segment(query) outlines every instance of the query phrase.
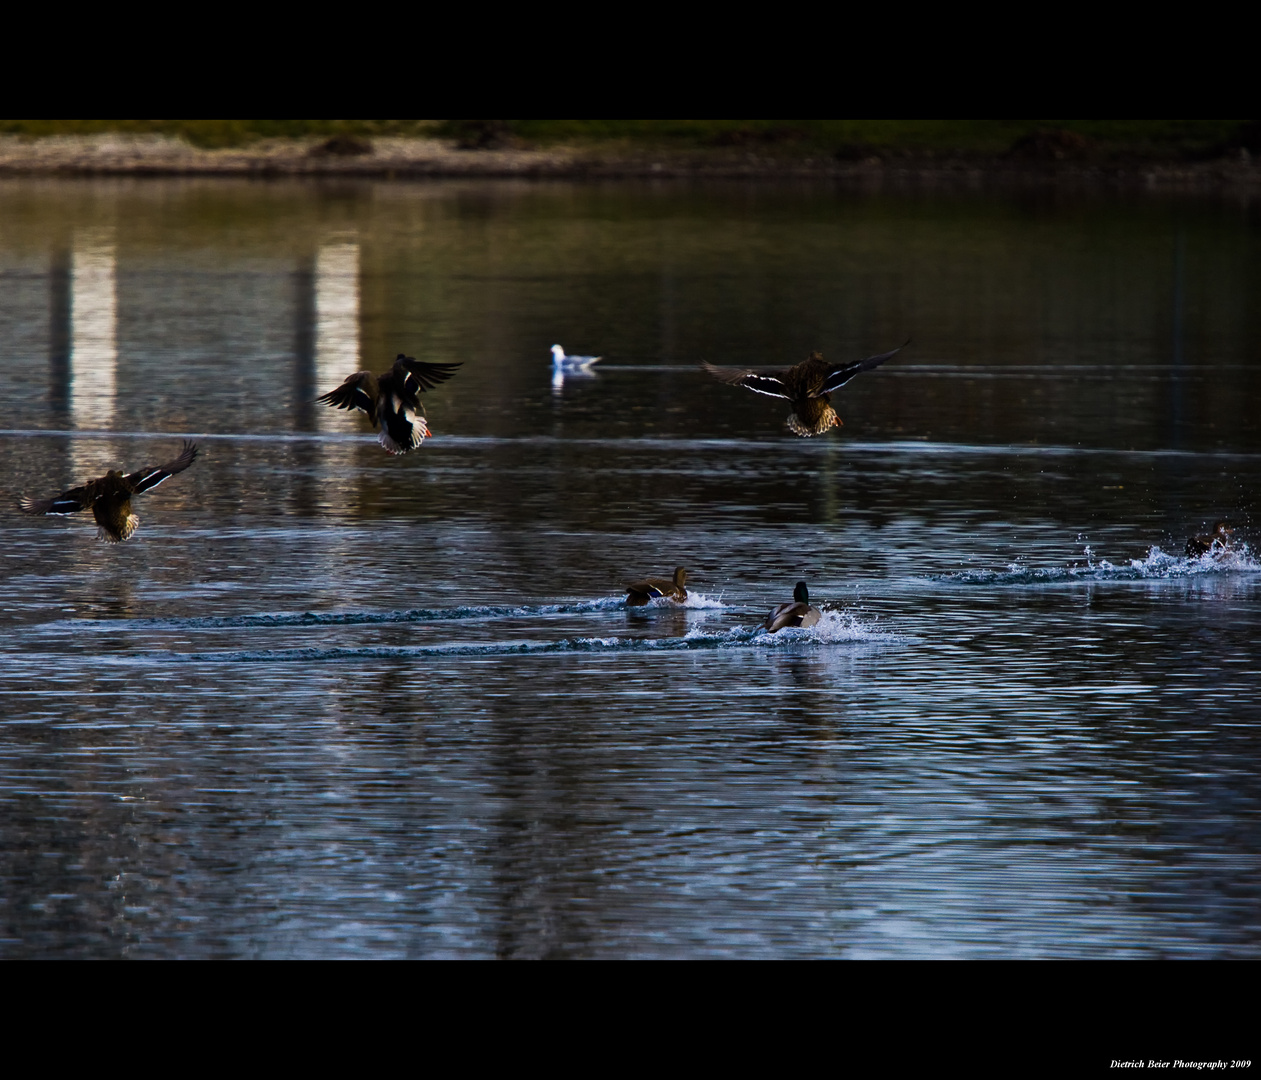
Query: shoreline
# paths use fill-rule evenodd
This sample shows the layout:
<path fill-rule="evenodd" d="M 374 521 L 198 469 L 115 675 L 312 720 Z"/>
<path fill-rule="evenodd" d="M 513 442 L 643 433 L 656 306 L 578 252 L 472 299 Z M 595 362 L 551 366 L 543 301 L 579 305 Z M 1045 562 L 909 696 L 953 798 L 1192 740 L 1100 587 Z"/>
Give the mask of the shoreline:
<path fill-rule="evenodd" d="M 1261 193 L 1261 161 L 1244 156 L 1204 161 L 1141 160 L 1018 160 L 1008 156 L 894 156 L 845 161 L 829 156 L 783 155 L 714 149 L 692 150 L 567 145 L 545 148 L 461 149 L 449 140 L 413 137 L 377 138 L 366 153 L 339 154 L 317 139 L 265 139 L 245 147 L 206 150 L 169 136 L 102 135 L 40 137 L 0 136 L 0 177 L 179 177 L 417 179 L 443 178 L 612 180 L 641 179 L 823 180 L 871 190 L 1024 188 L 1250 195 Z"/>

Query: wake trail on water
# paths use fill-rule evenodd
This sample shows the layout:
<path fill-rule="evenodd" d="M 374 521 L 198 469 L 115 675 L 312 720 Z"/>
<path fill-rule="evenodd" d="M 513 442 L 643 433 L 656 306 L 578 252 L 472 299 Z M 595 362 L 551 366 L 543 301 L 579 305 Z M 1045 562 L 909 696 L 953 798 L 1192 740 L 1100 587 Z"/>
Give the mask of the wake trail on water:
<path fill-rule="evenodd" d="M 250 613 L 228 616 L 201 616 L 131 619 L 64 620 L 55 625 L 82 630 L 110 631 L 148 629 L 214 629 L 391 624 L 473 620 L 524 619 L 562 615 L 577 615 L 615 611 L 625 608 L 625 598 L 620 596 L 578 601 L 530 605 L 466 605 L 444 608 L 421 608 L 386 611 L 363 611 L 280 613 Z M 681 603 L 659 598 L 651 602 L 647 609 L 656 607 L 716 610 L 727 608 L 722 600 L 691 592 L 687 601 Z"/>
<path fill-rule="evenodd" d="M 826 610 L 817 624 L 808 628 L 791 628 L 770 634 L 759 628 L 736 627 L 723 631 L 708 631 L 698 626 L 682 637 L 656 639 L 613 635 L 598 637 L 572 637 L 554 641 L 524 640 L 492 642 L 455 642 L 410 646 L 340 646 L 218 651 L 189 653 L 151 651 L 98 657 L 93 660 L 111 664 L 133 664 L 139 662 L 220 663 L 289 663 L 400 658 L 482 656 L 565 653 L 668 652 L 748 648 L 785 649 L 855 643 L 888 645 L 908 641 L 904 636 L 876 629 L 874 620 L 868 622 L 851 613 Z"/>
<path fill-rule="evenodd" d="M 1163 552 L 1159 546 L 1152 546 L 1146 557 L 1117 565 L 1105 559 L 1096 560 L 1089 546 L 1084 549 L 1085 563 L 1063 567 L 1031 568 L 1013 562 L 1006 571 L 990 570 L 974 570 L 931 576 L 930 580 L 953 584 L 976 585 L 1015 585 L 1048 584 L 1079 581 L 1121 581 L 1174 579 L 1223 574 L 1248 574 L 1261 572 L 1261 564 L 1245 544 L 1235 549 L 1195 557 L 1181 556 Z"/>

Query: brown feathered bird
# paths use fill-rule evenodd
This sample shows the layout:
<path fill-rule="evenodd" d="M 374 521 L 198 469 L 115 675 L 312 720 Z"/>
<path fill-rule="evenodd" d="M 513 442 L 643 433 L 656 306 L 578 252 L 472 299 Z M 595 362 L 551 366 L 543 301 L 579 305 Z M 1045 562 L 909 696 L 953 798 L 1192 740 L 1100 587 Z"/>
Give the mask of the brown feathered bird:
<path fill-rule="evenodd" d="M 1211 553 L 1215 555 L 1227 553 L 1233 549 L 1233 539 L 1234 529 L 1224 521 L 1217 521 L 1211 533 L 1193 536 L 1188 539 L 1185 548 L 1186 557 L 1198 558 Z"/>
<path fill-rule="evenodd" d="M 422 362 L 399 353 L 391 369 L 379 375 L 365 370 L 351 375 L 337 388 L 317 398 L 317 402 L 341 409 L 358 409 L 366 414 L 370 423 L 380 429 L 379 442 L 387 452 L 397 455 L 404 454 L 418 447 L 430 433 L 418 395 L 450 378 L 461 364 Z"/>
<path fill-rule="evenodd" d="M 758 393 L 790 400 L 794 411 L 787 419 L 788 428 L 799 436 L 806 437 L 821 434 L 842 423 L 830 403 L 830 394 L 862 372 L 874 369 L 897 354 L 910 343 L 909 339 L 901 346 L 888 352 L 849 363 L 827 363 L 819 352 L 812 353 L 804 362 L 788 368 L 731 370 L 719 368 L 706 362 L 703 366 L 714 378 L 731 385 L 741 386 Z"/>
<path fill-rule="evenodd" d="M 46 500 L 33 500 L 25 497 L 18 499 L 18 506 L 23 512 L 34 515 L 67 515 L 91 508 L 98 527 L 97 538 L 112 543 L 124 542 L 134 533 L 139 523 L 139 518 L 131 512 L 131 498 L 150 490 L 171 476 L 186 469 L 192 464 L 198 453 L 196 445 L 186 439 L 181 453 L 177 458 L 164 464 L 126 474 L 111 469 L 105 476 Z"/>
<path fill-rule="evenodd" d="M 647 578 L 627 585 L 626 606 L 644 606 L 652 599 L 663 597 L 682 602 L 687 600 L 688 596 L 685 586 L 687 571 L 682 567 L 677 567 L 672 579 Z"/>
<path fill-rule="evenodd" d="M 775 633 L 784 628 L 811 627 L 821 619 L 821 611 L 810 605 L 807 584 L 803 581 L 799 581 L 794 588 L 793 602 L 778 605 L 768 614 L 761 627 L 769 633 Z"/>

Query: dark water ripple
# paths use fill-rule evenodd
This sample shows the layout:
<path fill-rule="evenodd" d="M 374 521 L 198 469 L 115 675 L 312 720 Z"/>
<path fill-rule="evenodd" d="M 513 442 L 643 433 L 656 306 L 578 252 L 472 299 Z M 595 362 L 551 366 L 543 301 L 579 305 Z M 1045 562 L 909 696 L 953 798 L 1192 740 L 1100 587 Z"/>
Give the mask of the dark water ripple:
<path fill-rule="evenodd" d="M 44 630 L 65 629 L 73 632 L 160 629 L 222 629 L 262 627 L 364 625 L 391 623 L 424 623 L 448 620 L 480 620 L 574 614 L 624 609 L 624 598 L 602 598 L 597 600 L 541 605 L 495 606 L 461 606 L 450 608 L 377 612 L 285 613 L 266 613 L 232 616 L 161 619 L 76 620 L 72 622 L 46 624 Z"/>
<path fill-rule="evenodd" d="M 197 431 L 199 462 L 143 499 L 136 538 L 110 547 L 77 519 L 0 517 L 0 955 L 7 957 L 1261 957 L 1261 596 L 1254 493 L 1261 489 L 1256 222 L 1236 205 L 848 197 L 831 189 L 648 185 L 135 184 L 0 183 L 0 384 L 11 407 L 0 450 L 10 495 L 60 490 L 108 467 L 136 467 Z M 419 453 L 390 459 L 358 420 L 310 405 L 339 368 L 336 306 L 358 288 L 357 346 L 364 366 L 398 351 L 467 365 L 425 403 L 435 435 Z M 712 384 L 697 362 L 763 367 L 808 353 L 861 356 L 909 335 L 917 351 L 835 395 L 846 426 L 823 440 L 784 434 L 785 404 Z M 99 366 L 103 337 L 76 342 L 68 297 L 101 282 L 100 253 L 113 246 L 116 367 Z M 803 577 L 828 617 L 816 628 L 767 636 L 756 627 Z M 692 601 L 625 608 L 625 581 L 687 566 Z M 1195 561 L 1173 553 L 1220 518 L 1236 525 L 1239 550 Z M 594 377 L 552 385 L 548 346 L 607 355 Z M 358 272 L 328 276 L 355 248 Z"/>

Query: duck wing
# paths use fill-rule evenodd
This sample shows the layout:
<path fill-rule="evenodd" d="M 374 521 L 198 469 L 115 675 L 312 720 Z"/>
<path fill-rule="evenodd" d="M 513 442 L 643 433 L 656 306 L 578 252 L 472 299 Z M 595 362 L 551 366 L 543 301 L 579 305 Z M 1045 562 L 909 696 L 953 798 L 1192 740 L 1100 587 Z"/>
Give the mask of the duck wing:
<path fill-rule="evenodd" d="M 171 476 L 188 468 L 197 456 L 198 450 L 193 442 L 185 439 L 181 453 L 177 458 L 158 466 L 127 474 L 124 478 L 125 483 L 130 486 L 134 495 L 150 490 Z"/>
<path fill-rule="evenodd" d="M 67 491 L 51 499 L 35 500 L 25 497 L 18 498 L 18 507 L 25 513 L 33 515 L 53 514 L 58 515 L 67 515 L 81 511 L 90 507 L 99 495 L 98 481 L 92 481 L 85 485 Z"/>
<path fill-rule="evenodd" d="M 364 412 L 372 423 L 376 423 L 376 401 L 378 390 L 378 379 L 371 371 L 360 371 L 348 377 L 340 386 L 316 399 L 316 403 L 322 403 L 340 409 L 358 410 Z"/>
<path fill-rule="evenodd" d="M 776 606 L 767 616 L 760 627 L 770 633 L 774 633 L 785 627 L 798 625 L 797 621 L 807 605 L 796 602 L 788 602 Z"/>
<path fill-rule="evenodd" d="M 775 633 L 785 628 L 809 627 L 818 622 L 821 616 L 820 611 L 806 603 L 792 602 L 779 605 L 770 612 L 762 624 L 762 628 L 770 633 Z"/>
<path fill-rule="evenodd" d="M 788 369 L 724 369 L 703 361 L 702 368 L 720 382 L 736 386 L 740 386 L 765 395 L 792 400 L 796 397 L 785 382 L 784 377 Z"/>
<path fill-rule="evenodd" d="M 643 593 L 653 596 L 662 596 L 664 589 L 673 587 L 673 582 L 662 579 L 642 579 L 638 581 L 627 583 L 625 587 L 627 591 Z"/>
<path fill-rule="evenodd" d="M 431 389 L 454 375 L 462 363 L 438 363 L 424 362 L 399 354 L 395 364 L 396 368 L 401 365 L 412 378 L 408 380 L 406 388 L 413 393 L 423 392 Z"/>
<path fill-rule="evenodd" d="M 888 352 L 868 357 L 859 361 L 843 364 L 830 365 L 818 389 L 811 392 L 811 397 L 819 397 L 838 389 L 858 374 L 876 368 L 894 356 L 910 343 L 910 338 L 904 344 Z"/>

